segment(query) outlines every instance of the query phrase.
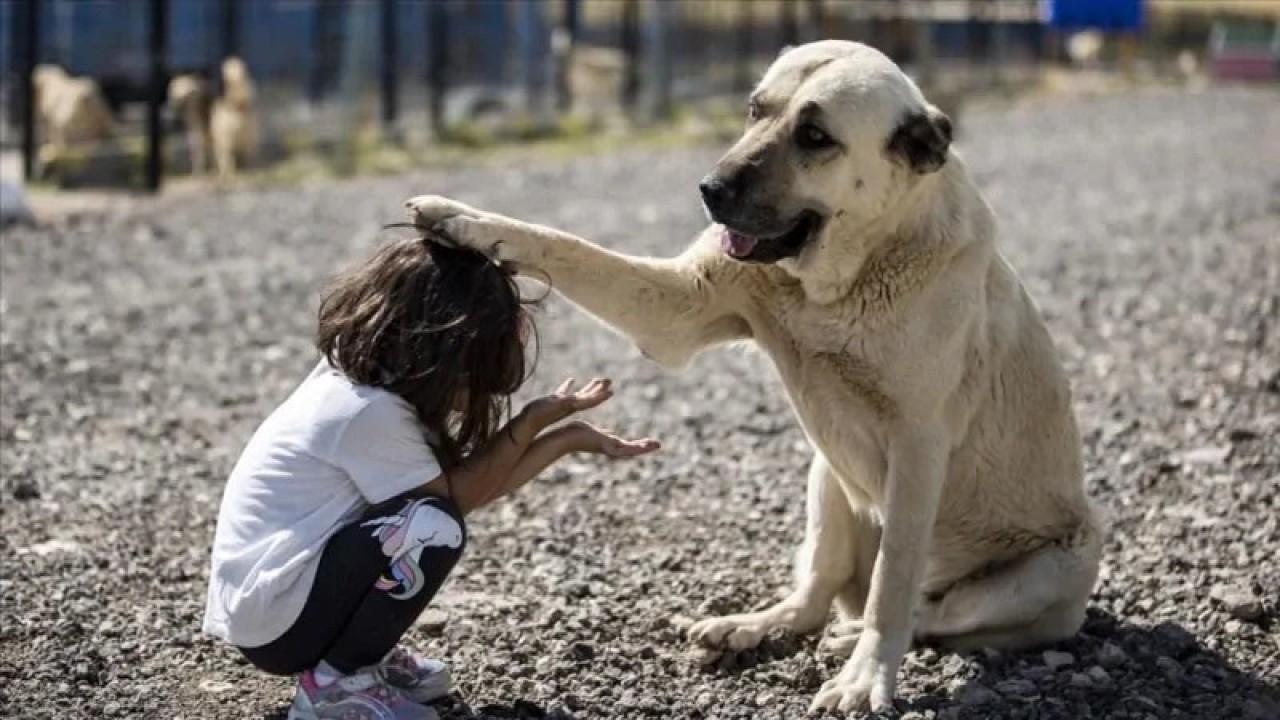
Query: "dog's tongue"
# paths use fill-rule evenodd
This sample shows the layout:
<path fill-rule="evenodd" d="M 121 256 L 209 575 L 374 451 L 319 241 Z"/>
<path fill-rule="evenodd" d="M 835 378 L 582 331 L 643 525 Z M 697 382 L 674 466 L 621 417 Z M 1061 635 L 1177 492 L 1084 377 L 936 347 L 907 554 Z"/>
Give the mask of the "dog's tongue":
<path fill-rule="evenodd" d="M 750 254 L 754 248 L 757 242 L 756 238 L 740 234 L 726 228 L 722 232 L 721 242 L 723 250 L 732 257 L 739 258 L 744 257 Z"/>

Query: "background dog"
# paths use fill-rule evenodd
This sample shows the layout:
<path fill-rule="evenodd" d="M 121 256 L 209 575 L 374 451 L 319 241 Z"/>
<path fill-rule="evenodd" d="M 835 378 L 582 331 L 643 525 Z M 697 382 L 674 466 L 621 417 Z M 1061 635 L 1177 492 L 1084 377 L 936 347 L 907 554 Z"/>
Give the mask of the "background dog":
<path fill-rule="evenodd" d="M 237 170 L 253 163 L 256 158 L 259 141 L 255 102 L 255 87 L 246 64 L 240 58 L 232 57 L 223 61 L 220 70 L 220 93 L 213 84 L 197 73 L 180 74 L 171 80 L 168 90 L 168 104 L 179 116 L 185 130 L 193 173 L 202 174 L 209 166 L 210 155 L 220 178 L 229 178 L 236 174 Z"/>
<path fill-rule="evenodd" d="M 208 82 L 201 74 L 189 73 L 176 76 L 171 80 L 168 90 L 168 102 L 171 108 L 177 115 L 184 129 L 193 174 L 204 174 L 208 169 L 213 144 L 211 128 L 211 120 L 213 108 L 213 94 Z"/>
<path fill-rule="evenodd" d="M 241 167 L 249 166 L 256 160 L 258 145 L 258 124 L 255 108 L 255 87 L 246 65 L 241 59 L 233 57 L 223 61 L 221 69 L 223 92 L 213 103 L 210 127 L 215 163 L 220 177 L 230 177 Z"/>
<path fill-rule="evenodd" d="M 102 142 L 115 136 L 115 121 L 100 88 L 92 78 L 72 77 L 61 67 L 49 64 L 40 64 L 33 70 L 34 92 L 38 123 L 44 128 L 45 140 L 41 145 L 36 157 L 36 175 L 41 176 L 63 156 L 70 147 L 77 144 Z"/>
<path fill-rule="evenodd" d="M 815 708 L 886 708 L 894 696 L 898 667 L 914 636 L 958 646 L 1016 647 L 1051 642 L 1076 633 L 1097 575 L 1103 524 L 1084 493 L 1081 448 L 1068 385 L 1047 330 L 1017 277 L 995 248 L 996 219 L 951 145 L 952 124 L 888 58 L 870 47 L 845 41 L 822 41 L 787 51 L 773 64 L 750 99 L 746 131 L 699 186 L 712 224 L 679 258 L 627 257 L 550 228 L 528 224 L 431 195 L 408 201 L 415 224 L 549 282 L 567 298 L 634 340 L 649 357 L 677 367 L 705 347 L 728 341 L 753 339 L 773 361 L 815 452 L 808 478 L 806 534 L 797 558 L 795 588 L 784 600 L 762 611 L 703 620 L 689 630 L 695 640 L 714 649 L 751 648 L 776 627 L 802 633 L 820 629 L 834 604 L 841 618 L 825 647 L 850 656 L 843 670 L 817 694 Z"/>

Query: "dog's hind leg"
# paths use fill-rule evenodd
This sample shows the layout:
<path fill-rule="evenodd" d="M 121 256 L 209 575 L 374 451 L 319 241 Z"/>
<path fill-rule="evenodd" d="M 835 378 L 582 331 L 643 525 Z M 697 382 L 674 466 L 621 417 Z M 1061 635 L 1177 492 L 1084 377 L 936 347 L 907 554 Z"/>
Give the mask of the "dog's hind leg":
<path fill-rule="evenodd" d="M 771 629 L 783 628 L 799 634 L 812 632 L 826 622 L 835 595 L 852 577 L 855 568 L 851 558 L 851 542 L 857 523 L 848 500 L 833 471 L 822 454 L 815 454 L 808 476 L 806 536 L 797 556 L 795 588 L 784 600 L 762 611 L 706 619 L 694 624 L 689 631 L 690 638 L 708 647 L 741 650 L 756 646 Z"/>
<path fill-rule="evenodd" d="M 854 564 L 852 577 L 838 590 L 834 601 L 839 622 L 829 628 L 829 636 L 822 639 L 821 650 L 835 655 L 846 656 L 851 654 L 863 630 L 863 616 L 870 586 L 871 578 L 879 548 L 881 532 L 880 527 L 868 513 L 855 513 L 851 553 Z"/>
<path fill-rule="evenodd" d="M 1012 563 L 982 576 L 962 580 L 948 589 L 941 597 L 927 598 L 922 602 L 915 635 L 958 650 L 984 647 L 1017 648 L 1047 644 L 1073 635 L 1083 623 L 1087 602 L 1097 576 L 1101 538 L 1091 527 L 1072 541 L 1045 546 Z"/>

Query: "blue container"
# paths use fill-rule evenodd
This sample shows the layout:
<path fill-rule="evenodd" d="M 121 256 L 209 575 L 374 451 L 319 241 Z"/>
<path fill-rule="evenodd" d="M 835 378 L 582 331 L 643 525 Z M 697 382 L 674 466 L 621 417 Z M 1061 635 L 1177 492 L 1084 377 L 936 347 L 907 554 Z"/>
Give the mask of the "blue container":
<path fill-rule="evenodd" d="M 1045 0 L 1047 5 L 1047 22 L 1053 28 L 1072 31 L 1093 30 L 1112 32 L 1139 32 L 1144 26 L 1144 0 Z"/>

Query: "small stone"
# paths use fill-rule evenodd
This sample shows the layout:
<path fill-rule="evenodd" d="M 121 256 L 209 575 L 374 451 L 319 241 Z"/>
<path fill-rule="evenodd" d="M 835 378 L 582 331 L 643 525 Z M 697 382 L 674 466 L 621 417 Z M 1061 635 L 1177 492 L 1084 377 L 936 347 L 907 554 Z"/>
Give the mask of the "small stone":
<path fill-rule="evenodd" d="M 767 633 L 760 645 L 761 652 L 777 656 L 789 656 L 798 650 L 800 642 L 799 637 L 787 628 L 774 628 Z"/>
<path fill-rule="evenodd" d="M 449 617 L 447 612 L 438 608 L 426 608 L 419 616 L 415 624 L 422 629 L 429 635 L 436 635 L 442 632 L 448 623 Z"/>
<path fill-rule="evenodd" d="M 580 581 L 572 581 L 564 584 L 563 589 L 564 594 L 572 598 L 579 599 L 593 596 L 593 591 L 589 583 Z"/>
<path fill-rule="evenodd" d="M 41 495 L 38 488 L 34 482 L 28 481 L 20 481 L 13 486 L 13 496 L 15 500 L 24 501 L 39 499 Z"/>
<path fill-rule="evenodd" d="M 1236 427 L 1229 430 L 1228 439 L 1234 443 L 1239 443 L 1251 441 L 1257 439 L 1260 435 L 1256 430 L 1246 427 Z"/>
<path fill-rule="evenodd" d="M 570 647 L 568 653 L 570 658 L 579 661 L 587 661 L 593 659 L 597 653 L 591 644 L 584 642 L 575 642 Z"/>
<path fill-rule="evenodd" d="M 1096 665 L 1089 668 L 1087 674 L 1097 686 L 1106 687 L 1112 685 L 1112 679 L 1110 675 L 1106 670 Z"/>
<path fill-rule="evenodd" d="M 1264 612 L 1262 601 L 1249 588 L 1221 584 L 1213 586 L 1209 595 L 1233 617 L 1248 622 L 1255 622 L 1263 618 Z"/>
<path fill-rule="evenodd" d="M 696 621 L 694 618 L 680 614 L 676 614 L 669 617 L 667 620 L 668 625 L 673 628 L 683 632 L 688 630 Z"/>
<path fill-rule="evenodd" d="M 1057 676 L 1056 670 L 1040 665 L 1030 666 L 1020 669 L 1020 674 L 1026 679 L 1041 684 L 1052 683 Z"/>
<path fill-rule="evenodd" d="M 812 690 L 820 687 L 823 681 L 823 677 L 821 671 L 816 667 L 812 665 L 806 665 L 797 672 L 795 680 L 795 684 L 800 688 L 806 690 Z"/>
<path fill-rule="evenodd" d="M 1156 658 L 1155 664 L 1168 679 L 1180 679 L 1184 674 L 1183 669 L 1179 663 L 1172 659 L 1167 657 L 1163 656 Z"/>
<path fill-rule="evenodd" d="M 997 703 L 1000 699 L 999 695 L 984 686 L 977 684 L 968 684 L 961 693 L 958 699 L 961 704 L 966 707 L 975 707 Z"/>
<path fill-rule="evenodd" d="M 1070 686 L 1085 689 L 1089 689 L 1093 688 L 1095 683 L 1091 677 L 1086 673 L 1074 672 L 1070 676 L 1069 682 Z"/>
<path fill-rule="evenodd" d="M 1211 465 L 1219 463 L 1227 457 L 1231 448 L 1226 448 L 1214 446 L 1205 446 L 1184 452 L 1181 458 L 1183 463 L 1187 465 Z"/>
<path fill-rule="evenodd" d="M 1044 652 L 1042 657 L 1044 664 L 1055 671 L 1061 668 L 1070 666 L 1074 664 L 1075 660 L 1074 656 L 1070 653 L 1059 651 L 1050 650 Z"/>
<path fill-rule="evenodd" d="M 1113 668 L 1118 667 L 1128 662 L 1129 657 L 1125 650 L 1118 645 L 1109 641 L 1104 641 L 1098 650 L 1096 655 L 1101 665 L 1108 668 Z"/>
<path fill-rule="evenodd" d="M 948 655 L 942 662 L 941 672 L 944 677 L 953 677 L 962 674 L 966 668 L 966 663 L 963 658 L 957 655 Z"/>
<path fill-rule="evenodd" d="M 1268 703 L 1264 703 L 1255 699 L 1249 699 L 1244 702 L 1242 708 L 1244 720 L 1272 720 L 1280 714 L 1280 704 Z"/>
<path fill-rule="evenodd" d="M 1038 693 L 1036 686 L 1032 683 L 1022 679 L 1016 678 L 1012 678 L 1000 682 L 995 686 L 995 690 L 1004 695 L 1019 698 L 1028 698 L 1036 696 Z"/>
<path fill-rule="evenodd" d="M 199 686 L 201 690 L 213 694 L 221 694 L 233 690 L 235 686 L 229 682 L 213 680 L 203 680 Z"/>

